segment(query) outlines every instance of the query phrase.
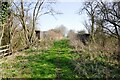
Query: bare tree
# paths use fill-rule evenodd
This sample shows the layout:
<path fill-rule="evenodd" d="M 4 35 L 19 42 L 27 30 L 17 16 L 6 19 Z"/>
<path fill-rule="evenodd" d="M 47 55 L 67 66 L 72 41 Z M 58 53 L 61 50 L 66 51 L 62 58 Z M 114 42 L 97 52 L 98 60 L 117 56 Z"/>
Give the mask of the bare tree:
<path fill-rule="evenodd" d="M 85 23 L 86 28 L 90 30 L 91 31 L 89 31 L 91 35 L 91 39 L 94 43 L 95 42 L 94 37 L 95 25 L 95 21 L 96 11 L 98 6 L 97 2 L 93 1 L 89 2 L 84 2 L 83 6 L 84 6 L 82 9 L 82 11 L 87 11 L 86 12 L 87 14 L 90 19 L 90 27 L 89 29 L 87 23 Z M 80 14 L 81 12 L 81 11 L 79 12 Z"/>
<path fill-rule="evenodd" d="M 120 16 L 119 18 L 120 14 L 120 4 L 119 0 L 118 2 L 104 2 L 101 0 L 97 0 L 95 1 L 89 2 L 85 2 L 84 4 L 84 8 L 81 10 L 85 10 L 90 18 L 91 24 L 91 28 L 90 32 L 93 39 L 94 39 L 94 34 L 96 34 L 95 31 L 98 31 L 98 28 L 101 33 L 107 32 L 107 34 L 109 34 L 115 37 L 116 37 L 116 38 L 118 41 L 118 52 L 120 57 Z M 104 43 L 103 44 L 104 46 Z"/>
<path fill-rule="evenodd" d="M 25 19 L 24 7 L 24 3 L 23 0 L 21 0 L 20 4 L 21 2 L 21 14 L 20 19 L 21 17 L 21 23 L 24 30 L 25 40 L 26 38 L 26 44 L 28 48 L 30 45 L 30 43 L 28 37 L 28 33 L 26 24 Z"/>
<path fill-rule="evenodd" d="M 40 11 L 45 0 L 38 0 L 36 4 L 35 3 L 35 7 L 33 13 L 33 23 L 32 30 L 29 41 L 32 43 L 31 40 L 32 42 L 32 38 L 35 31 L 35 25 L 39 14 L 39 10 Z"/>
<path fill-rule="evenodd" d="M 109 33 L 115 36 L 118 40 L 118 52 L 120 57 L 120 2 L 119 1 L 117 2 L 111 2 L 107 3 L 100 1 L 99 4 L 99 10 L 100 10 L 98 14 L 100 15 L 97 15 L 97 18 L 101 20 L 101 22 L 104 22 L 101 24 L 105 25 L 102 27 L 110 32 Z"/>
<path fill-rule="evenodd" d="M 37 0 L 37 2 L 35 3 L 32 2 L 27 4 L 27 3 L 24 2 L 24 0 L 21 0 L 19 5 L 19 3 L 13 3 L 14 5 L 13 9 L 14 7 L 15 12 L 15 17 L 16 15 L 21 23 L 22 27 L 24 31 L 24 34 L 26 42 L 27 47 L 28 47 L 32 46 L 35 41 L 36 41 L 35 38 L 35 29 L 37 21 L 38 20 L 40 16 L 47 14 L 49 14 L 53 15 L 58 14 L 58 13 L 54 11 L 54 10 L 51 6 L 52 3 L 46 2 L 46 0 Z M 31 17 L 29 20 L 31 20 L 32 25 L 28 27 L 27 24 L 29 22 L 28 19 L 28 17 Z M 17 7 L 20 5 L 22 7 Z M 26 5 L 28 6 L 30 7 L 26 7 Z M 32 12 L 32 16 L 31 16 L 31 12 Z M 30 27 L 32 28 L 29 28 Z M 30 29 L 32 30 L 29 30 Z"/>
<path fill-rule="evenodd" d="M 89 33 L 91 33 L 90 22 L 89 24 L 86 20 L 84 23 L 85 24 L 83 24 L 88 32 Z"/>

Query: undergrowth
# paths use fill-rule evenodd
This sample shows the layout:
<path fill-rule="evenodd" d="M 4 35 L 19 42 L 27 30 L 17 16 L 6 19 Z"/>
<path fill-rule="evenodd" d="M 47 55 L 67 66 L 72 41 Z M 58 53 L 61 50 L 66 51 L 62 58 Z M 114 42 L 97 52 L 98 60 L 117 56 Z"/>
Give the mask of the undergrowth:
<path fill-rule="evenodd" d="M 103 51 L 91 51 L 87 50 L 87 49 L 81 52 L 76 52 L 70 51 L 73 49 L 69 46 L 69 42 L 66 38 L 65 40 L 55 41 L 53 45 L 50 49 L 46 50 L 34 50 L 29 49 L 18 54 L 25 54 L 16 56 L 13 60 L 9 61 L 6 60 L 6 62 L 2 63 L 1 70 L 2 70 L 1 75 L 0 77 L 7 78 L 47 78 L 56 79 L 58 76 L 58 70 L 60 70 L 59 73 L 60 78 L 69 80 L 67 79 L 75 80 L 81 78 L 100 78 L 98 79 L 105 78 L 120 78 L 120 65 L 117 60 L 113 58 L 114 54 Z"/>

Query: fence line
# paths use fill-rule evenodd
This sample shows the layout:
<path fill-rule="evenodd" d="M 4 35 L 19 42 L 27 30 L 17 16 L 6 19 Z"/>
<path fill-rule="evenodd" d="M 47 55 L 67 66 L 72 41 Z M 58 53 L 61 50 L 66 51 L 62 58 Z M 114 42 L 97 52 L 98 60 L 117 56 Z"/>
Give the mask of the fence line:
<path fill-rule="evenodd" d="M 5 46 L 0 46 L 0 58 L 4 58 L 3 57 L 10 54 L 10 45 L 3 45 Z"/>

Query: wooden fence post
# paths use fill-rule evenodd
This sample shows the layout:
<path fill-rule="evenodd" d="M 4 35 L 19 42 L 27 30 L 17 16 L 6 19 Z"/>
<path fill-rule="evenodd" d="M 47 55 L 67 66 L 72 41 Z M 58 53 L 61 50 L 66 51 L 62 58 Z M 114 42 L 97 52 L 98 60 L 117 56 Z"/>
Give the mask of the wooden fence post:
<path fill-rule="evenodd" d="M 2 58 L 6 56 L 6 55 L 10 55 L 10 47 L 9 49 L 10 45 L 6 45 L 4 46 L 0 46 L 0 56 L 2 56 Z"/>

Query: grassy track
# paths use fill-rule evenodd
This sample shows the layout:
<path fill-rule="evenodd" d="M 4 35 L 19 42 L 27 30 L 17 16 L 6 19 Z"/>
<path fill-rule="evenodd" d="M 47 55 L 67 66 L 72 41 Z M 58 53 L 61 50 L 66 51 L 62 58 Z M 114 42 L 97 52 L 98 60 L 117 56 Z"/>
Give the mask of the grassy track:
<path fill-rule="evenodd" d="M 119 80 L 120 76 L 120 65 L 116 59 L 114 59 L 114 57 L 115 55 L 109 57 L 109 53 L 107 53 L 107 56 L 102 54 L 102 52 L 100 51 L 96 51 L 91 52 L 87 51 L 87 49 L 81 53 L 79 53 L 75 54 L 75 52 L 71 52 L 71 49 L 67 40 L 60 40 L 62 41 L 58 41 L 54 42 L 54 45 L 48 50 L 37 50 L 29 49 L 23 52 L 19 53 L 15 55 L 12 55 L 8 57 L 4 58 L 0 61 L 0 77 L 15 78 L 48 78 L 55 79 L 60 80 L 58 79 L 67 80 L 75 80 L 79 78 L 98 78 L 101 80 L 101 78 L 107 78 L 105 79 L 112 78 L 117 78 L 117 80 Z M 93 56 L 94 55 L 96 56 Z"/>
<path fill-rule="evenodd" d="M 31 49 L 24 51 L 26 52 L 20 53 L 25 55 L 19 55 L 14 58 L 14 59 L 6 61 L 7 62 L 2 63 L 2 74 L 1 72 L 2 77 L 15 77 L 32 78 L 30 77 L 35 78 L 50 78 L 54 79 L 65 78 L 63 79 L 68 78 L 72 79 L 75 78 L 77 76 L 74 71 L 74 66 L 72 64 L 72 60 L 75 56 L 75 55 L 69 52 L 70 47 L 69 49 L 67 42 L 66 44 L 66 41 L 59 41 L 55 42 L 53 47 L 49 50 L 46 51 L 42 50 L 44 51 L 34 50 L 29 50 Z"/>

